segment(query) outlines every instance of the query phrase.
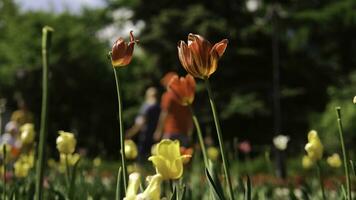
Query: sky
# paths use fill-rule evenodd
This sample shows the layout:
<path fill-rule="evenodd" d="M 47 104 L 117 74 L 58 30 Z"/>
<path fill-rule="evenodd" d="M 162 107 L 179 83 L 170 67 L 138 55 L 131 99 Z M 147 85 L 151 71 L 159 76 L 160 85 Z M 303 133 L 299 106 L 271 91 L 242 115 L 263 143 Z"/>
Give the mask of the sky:
<path fill-rule="evenodd" d="M 87 7 L 91 8 L 100 7 L 106 6 L 104 0 L 15 0 L 20 6 L 22 10 L 26 11 L 31 10 L 42 10 L 60 13 L 61 12 L 65 11 L 69 11 L 73 13 L 79 12 L 82 7 Z"/>

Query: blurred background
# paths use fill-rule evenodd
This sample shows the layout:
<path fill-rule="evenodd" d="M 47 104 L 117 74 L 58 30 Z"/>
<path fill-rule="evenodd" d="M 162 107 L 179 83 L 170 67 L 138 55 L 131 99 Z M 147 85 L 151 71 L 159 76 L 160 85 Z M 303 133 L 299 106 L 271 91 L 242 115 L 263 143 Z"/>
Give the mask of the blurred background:
<path fill-rule="evenodd" d="M 136 47 L 132 63 L 121 70 L 125 127 L 132 125 L 143 99 L 145 89 L 150 86 L 159 86 L 159 80 L 167 71 L 175 71 L 182 75 L 186 73 L 179 63 L 176 44 L 180 40 L 187 40 L 188 33 L 198 33 L 214 43 L 226 38 L 230 41 L 228 47 L 220 62 L 218 70 L 212 75 L 211 80 L 217 101 L 225 140 L 248 140 L 255 146 L 271 144 L 274 136 L 280 134 L 289 135 L 291 139 L 289 151 L 301 152 L 305 143 L 307 131 L 316 129 L 327 146 L 336 148 L 338 143 L 335 106 L 342 106 L 346 141 L 350 145 L 356 143 L 356 114 L 352 99 L 356 94 L 356 0 L 293 0 L 279 1 L 257 0 L 223 0 L 219 1 L 205 0 L 157 0 L 153 1 L 133 0 L 0 0 L 0 98 L 6 103 L 3 122 L 9 120 L 11 113 L 18 108 L 18 101 L 25 101 L 28 109 L 33 113 L 37 130 L 39 126 L 41 99 L 41 30 L 44 25 L 50 25 L 55 29 L 50 58 L 50 77 L 49 146 L 54 147 L 58 129 L 76 133 L 79 148 L 83 148 L 92 156 L 101 155 L 107 158 L 119 158 L 119 144 L 116 95 L 113 71 L 107 54 L 116 38 L 120 36 L 127 38 L 131 29 L 140 42 Z M 195 109 L 202 124 L 204 135 L 214 131 L 207 94 L 198 79 L 198 88 Z"/>

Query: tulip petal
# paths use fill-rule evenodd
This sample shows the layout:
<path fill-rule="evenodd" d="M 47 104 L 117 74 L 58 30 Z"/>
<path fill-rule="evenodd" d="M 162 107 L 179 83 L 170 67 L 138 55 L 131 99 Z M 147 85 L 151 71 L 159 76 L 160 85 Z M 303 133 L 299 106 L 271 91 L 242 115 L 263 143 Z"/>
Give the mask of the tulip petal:
<path fill-rule="evenodd" d="M 180 147 L 179 142 L 178 140 L 172 141 L 167 139 L 163 139 L 158 145 L 157 150 L 158 154 L 166 159 L 170 160 L 174 160 L 176 158 L 180 156 Z"/>
<path fill-rule="evenodd" d="M 161 174 L 164 178 L 165 179 L 169 179 L 171 176 L 170 170 L 171 172 L 170 166 L 167 165 L 167 161 L 162 156 L 158 155 L 159 156 L 150 156 L 148 160 L 153 162 L 153 163 L 156 168 L 157 173 Z"/>
<path fill-rule="evenodd" d="M 215 50 L 218 53 L 219 57 L 220 58 L 221 58 L 225 51 L 228 43 L 228 40 L 227 39 L 223 39 L 223 40 L 217 43 L 212 47 L 211 51 Z"/>

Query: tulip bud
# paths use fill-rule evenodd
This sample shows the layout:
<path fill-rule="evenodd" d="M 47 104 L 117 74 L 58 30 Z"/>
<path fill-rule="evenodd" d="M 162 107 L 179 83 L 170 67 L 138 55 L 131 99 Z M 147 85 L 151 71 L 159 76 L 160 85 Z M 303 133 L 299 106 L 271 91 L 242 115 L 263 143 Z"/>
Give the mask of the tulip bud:
<path fill-rule="evenodd" d="M 286 150 L 288 142 L 289 142 L 289 137 L 287 136 L 281 135 L 276 136 L 273 140 L 273 143 L 276 148 L 277 149 L 282 151 Z"/>
<path fill-rule="evenodd" d="M 334 168 L 339 168 L 342 164 L 339 154 L 335 153 L 333 155 L 327 158 L 327 162 L 329 165 L 330 166 Z"/>
<path fill-rule="evenodd" d="M 305 150 L 306 150 L 309 157 L 314 161 L 319 160 L 322 158 L 323 152 L 323 146 L 320 140 L 316 131 L 315 130 L 311 130 L 308 134 L 308 142 L 305 146 Z"/>
<path fill-rule="evenodd" d="M 213 161 L 217 161 L 219 157 L 220 151 L 215 147 L 209 147 L 207 148 L 207 152 L 209 159 L 211 159 Z"/>
<path fill-rule="evenodd" d="M 33 143 L 35 137 L 35 133 L 34 126 L 32 123 L 28 123 L 24 124 L 24 125 L 20 127 L 20 131 L 21 133 L 20 138 L 23 144 L 29 144 Z"/>
<path fill-rule="evenodd" d="M 121 37 L 116 40 L 112 47 L 111 55 L 111 59 L 113 67 L 119 67 L 128 65 L 130 62 L 131 61 L 135 43 L 137 43 L 137 39 L 136 41 L 133 35 L 133 33 L 131 30 L 130 35 L 130 42 L 127 44 Z"/>
<path fill-rule="evenodd" d="M 136 158 L 138 154 L 138 152 L 136 144 L 131 140 L 125 140 L 125 154 L 126 158 L 132 160 Z"/>
<path fill-rule="evenodd" d="M 56 142 L 58 151 L 63 154 L 72 154 L 75 150 L 76 144 L 76 140 L 73 134 L 69 132 L 59 131 L 59 135 L 57 138 Z"/>

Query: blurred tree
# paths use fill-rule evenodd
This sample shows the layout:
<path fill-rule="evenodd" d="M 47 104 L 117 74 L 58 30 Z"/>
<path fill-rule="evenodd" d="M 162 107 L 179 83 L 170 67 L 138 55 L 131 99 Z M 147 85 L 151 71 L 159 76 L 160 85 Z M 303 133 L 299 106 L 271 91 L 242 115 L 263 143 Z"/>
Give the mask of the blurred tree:
<path fill-rule="evenodd" d="M 49 135 L 48 139 L 50 147 L 55 147 L 55 140 L 58 130 L 73 131 L 78 136 L 79 147 L 87 147 L 91 154 L 110 152 L 109 156 L 117 159 L 119 155 L 118 146 L 119 142 L 118 131 L 118 125 L 116 113 L 117 107 L 113 75 L 111 64 L 107 57 L 110 47 L 107 40 L 98 40 L 98 32 L 113 21 L 107 9 L 84 10 L 80 13 L 74 14 L 66 13 L 56 14 L 44 12 L 19 12 L 13 1 L 1 0 L 0 15 L 0 36 L 1 40 L 0 47 L 0 95 L 5 96 L 10 100 L 14 101 L 12 98 L 15 93 L 21 93 L 23 97 L 28 103 L 30 110 L 34 111 L 37 118 L 37 128 L 39 122 L 41 99 L 41 30 L 44 25 L 50 25 L 55 29 L 50 56 L 50 76 Z M 153 83 L 155 73 L 150 60 L 143 51 L 138 49 L 135 58 L 130 66 L 122 69 L 123 73 L 122 78 L 123 90 L 125 98 L 125 119 L 127 123 L 131 122 L 138 109 L 142 95 L 146 87 Z M 16 104 L 12 103 L 12 110 Z"/>
<path fill-rule="evenodd" d="M 219 63 L 219 68 L 212 78 L 215 89 L 226 137 L 247 137 L 257 143 L 269 143 L 272 135 L 281 133 L 273 133 L 272 108 L 273 103 L 272 70 L 272 50 L 271 45 L 273 34 L 271 20 L 272 9 L 276 10 L 278 15 L 277 23 L 280 54 L 280 68 L 282 120 L 282 133 L 292 135 L 292 139 L 303 140 L 309 126 L 308 115 L 312 112 L 322 112 L 329 99 L 326 92 L 328 86 L 337 84 L 339 79 L 345 77 L 356 64 L 355 56 L 356 50 L 355 42 L 356 14 L 354 10 L 356 4 L 354 0 L 334 1 L 282 1 L 255 1 L 259 4 L 255 10 L 250 12 L 246 7 L 246 1 L 234 1 L 230 0 L 216 1 L 201 1 L 197 0 L 169 1 L 164 0 L 152 1 L 137 0 L 131 1 L 118 1 L 113 0 L 110 5 L 114 8 L 124 6 L 128 7 L 134 11 L 134 20 L 143 20 L 146 25 L 141 34 L 141 45 L 154 57 L 157 65 L 162 72 L 173 70 L 185 73 L 178 60 L 176 44 L 180 40 L 186 40 L 188 33 L 199 33 L 214 43 L 224 38 L 229 38 L 229 44 L 225 54 Z M 202 116 L 208 116 L 209 109 L 207 102 L 204 102 L 206 93 L 199 94 L 196 100 L 203 103 L 197 105 Z M 212 120 L 208 117 L 205 121 Z"/>

